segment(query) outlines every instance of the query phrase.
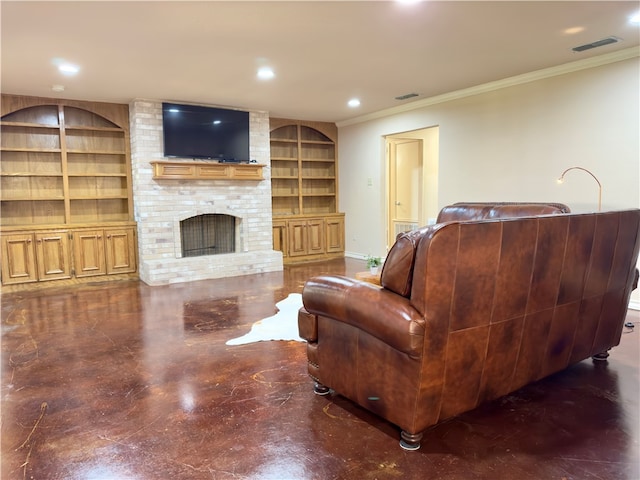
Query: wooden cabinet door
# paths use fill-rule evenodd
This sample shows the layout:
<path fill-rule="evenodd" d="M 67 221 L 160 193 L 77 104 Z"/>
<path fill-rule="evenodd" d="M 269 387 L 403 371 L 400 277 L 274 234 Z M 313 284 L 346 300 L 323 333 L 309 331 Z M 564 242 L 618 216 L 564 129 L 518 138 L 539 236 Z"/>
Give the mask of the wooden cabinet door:
<path fill-rule="evenodd" d="M 325 253 L 324 247 L 325 241 L 324 242 L 325 232 L 325 223 L 323 219 L 311 219 L 307 221 L 307 254 L 321 254 Z"/>
<path fill-rule="evenodd" d="M 287 221 L 273 221 L 272 225 L 273 239 L 273 249 L 282 252 L 284 258 L 288 255 L 287 229 Z"/>
<path fill-rule="evenodd" d="M 71 268 L 68 231 L 55 231 L 51 232 L 35 233 L 36 253 L 36 261 L 39 281 L 43 281 L 61 279 L 67 279 L 71 277 Z"/>
<path fill-rule="evenodd" d="M 325 223 L 323 218 L 316 219 L 292 220 L 287 221 L 288 235 L 288 256 L 293 257 L 307 255 L 316 255 L 325 253 Z"/>
<path fill-rule="evenodd" d="M 289 250 L 288 252 L 289 256 L 299 256 L 307 254 L 307 222 L 303 220 L 288 221 L 288 244 Z"/>
<path fill-rule="evenodd" d="M 2 284 L 6 285 L 33 282 L 37 281 L 37 275 L 33 234 L 29 233 L 2 236 Z"/>
<path fill-rule="evenodd" d="M 105 230 L 106 242 L 106 270 L 107 274 L 131 273 L 136 271 L 137 266 L 136 257 L 135 232 L 133 228 L 125 228 L 121 229 L 115 229 Z"/>
<path fill-rule="evenodd" d="M 344 218 L 326 218 L 326 252 L 329 253 L 344 252 Z"/>
<path fill-rule="evenodd" d="M 75 277 L 83 277 L 99 275 L 106 275 L 106 266 L 104 248 L 103 230 L 94 230 L 92 231 L 74 231 L 73 235 L 74 257 Z"/>

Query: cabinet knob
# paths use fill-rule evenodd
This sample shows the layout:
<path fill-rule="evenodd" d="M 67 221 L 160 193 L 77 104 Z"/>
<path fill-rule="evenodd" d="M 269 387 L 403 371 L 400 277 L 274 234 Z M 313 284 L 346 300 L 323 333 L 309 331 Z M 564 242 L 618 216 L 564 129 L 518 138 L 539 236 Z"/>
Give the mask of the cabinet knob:
<path fill-rule="evenodd" d="M 109 235 L 111 234 L 107 235 L 107 239 L 111 239 L 111 235 Z"/>
<path fill-rule="evenodd" d="M 101 240 L 99 239 L 102 239 L 102 236 L 100 235 L 98 235 L 97 238 L 97 239 Z"/>
<path fill-rule="evenodd" d="M 38 244 L 41 244 L 42 242 L 41 238 L 40 240 L 39 238 L 37 241 Z"/>

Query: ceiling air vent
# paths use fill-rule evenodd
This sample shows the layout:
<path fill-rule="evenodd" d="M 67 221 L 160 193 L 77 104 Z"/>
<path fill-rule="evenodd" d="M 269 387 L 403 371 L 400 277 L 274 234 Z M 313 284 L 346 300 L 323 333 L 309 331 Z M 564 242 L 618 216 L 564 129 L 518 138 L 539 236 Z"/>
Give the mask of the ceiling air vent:
<path fill-rule="evenodd" d="M 405 100 L 414 97 L 418 96 L 418 94 L 416 93 L 410 93 L 395 97 L 396 100 Z"/>
<path fill-rule="evenodd" d="M 592 43 L 586 44 L 572 48 L 573 52 L 580 52 L 599 47 L 615 43 L 621 40 L 615 36 L 611 36 L 606 38 L 596 41 Z"/>

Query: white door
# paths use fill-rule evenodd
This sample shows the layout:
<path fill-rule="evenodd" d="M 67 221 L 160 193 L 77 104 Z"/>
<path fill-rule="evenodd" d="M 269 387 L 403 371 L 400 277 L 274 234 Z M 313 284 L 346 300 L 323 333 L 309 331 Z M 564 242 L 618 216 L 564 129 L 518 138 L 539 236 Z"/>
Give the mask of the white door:
<path fill-rule="evenodd" d="M 413 138 L 394 138 L 387 138 L 388 169 L 389 181 L 387 243 L 389 247 L 393 244 L 398 233 L 417 228 L 422 217 L 423 175 L 423 140 Z"/>

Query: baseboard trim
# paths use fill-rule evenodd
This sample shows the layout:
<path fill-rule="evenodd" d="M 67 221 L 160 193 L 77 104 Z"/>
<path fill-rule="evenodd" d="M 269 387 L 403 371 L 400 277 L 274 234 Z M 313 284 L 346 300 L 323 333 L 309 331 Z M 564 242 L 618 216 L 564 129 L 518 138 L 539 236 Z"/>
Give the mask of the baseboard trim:
<path fill-rule="evenodd" d="M 344 256 L 350 258 L 352 258 L 360 260 L 365 260 L 366 262 L 366 255 L 365 255 L 358 253 L 353 252 L 345 251 Z"/>
<path fill-rule="evenodd" d="M 640 301 L 634 300 L 630 300 L 628 308 L 632 310 L 640 310 Z"/>

